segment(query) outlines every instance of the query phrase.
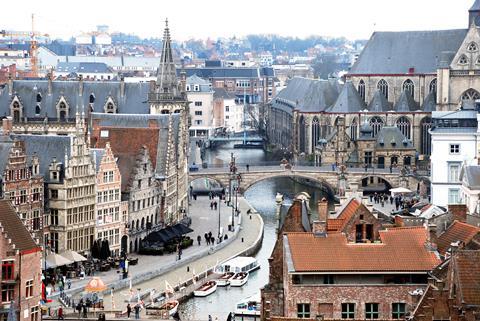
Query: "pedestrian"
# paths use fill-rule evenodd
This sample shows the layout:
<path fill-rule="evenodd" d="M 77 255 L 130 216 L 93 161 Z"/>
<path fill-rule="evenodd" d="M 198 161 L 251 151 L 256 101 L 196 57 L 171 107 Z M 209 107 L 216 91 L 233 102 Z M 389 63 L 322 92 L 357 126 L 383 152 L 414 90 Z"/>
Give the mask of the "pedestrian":
<path fill-rule="evenodd" d="M 87 306 L 84 302 L 82 307 L 83 311 L 83 318 L 87 318 Z"/>
<path fill-rule="evenodd" d="M 212 238 L 212 234 L 211 230 L 208 234 L 209 238 L 211 239 Z"/>
<path fill-rule="evenodd" d="M 390 203 L 392 206 L 393 202 L 393 196 L 390 196 L 389 200 L 390 198 Z"/>
<path fill-rule="evenodd" d="M 214 209 L 217 210 L 218 203 L 216 202 L 218 201 L 214 201 Z"/>
<path fill-rule="evenodd" d="M 364 167 L 366 173 L 368 169 L 368 164 L 365 164 Z"/>
<path fill-rule="evenodd" d="M 211 244 L 214 245 L 215 245 L 215 238 L 213 237 L 211 237 Z"/>
<path fill-rule="evenodd" d="M 209 193 L 209 199 L 211 200 L 213 197 L 211 190 Z"/>
<path fill-rule="evenodd" d="M 335 171 L 335 165 L 333 162 L 331 166 L 332 167 L 332 171 Z"/>
<path fill-rule="evenodd" d="M 129 320 L 130 316 L 132 309 L 130 303 L 128 303 L 127 306 L 127 317 Z"/>
<path fill-rule="evenodd" d="M 199 246 L 201 245 L 201 237 L 199 234 L 197 237 L 197 241 Z"/>
<path fill-rule="evenodd" d="M 58 319 L 59 320 L 64 320 L 63 312 L 63 308 L 60 306 L 57 313 Z"/>
<path fill-rule="evenodd" d="M 208 233 L 205 233 L 204 235 L 205 241 L 207 244 L 208 246 L 209 242 L 209 238 Z"/>
<path fill-rule="evenodd" d="M 249 171 L 249 164 L 246 164 L 246 169 L 248 173 Z"/>
<path fill-rule="evenodd" d="M 178 259 L 181 260 L 182 252 L 182 248 L 183 247 L 179 246 Z"/>
<path fill-rule="evenodd" d="M 68 279 L 67 282 L 67 286 L 69 290 L 71 287 L 71 279 Z"/>
<path fill-rule="evenodd" d="M 211 201 L 210 204 L 210 209 L 213 210 L 213 201 Z"/>
<path fill-rule="evenodd" d="M 135 312 L 135 319 L 140 319 L 140 308 L 139 304 L 136 304 L 134 308 Z"/>

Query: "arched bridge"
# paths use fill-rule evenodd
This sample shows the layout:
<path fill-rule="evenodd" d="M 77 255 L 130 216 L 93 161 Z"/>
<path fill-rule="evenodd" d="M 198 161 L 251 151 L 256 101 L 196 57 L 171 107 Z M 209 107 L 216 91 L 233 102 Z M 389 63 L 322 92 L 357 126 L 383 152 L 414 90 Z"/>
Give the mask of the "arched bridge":
<path fill-rule="evenodd" d="M 240 191 L 243 192 L 256 183 L 263 180 L 278 177 L 290 177 L 310 180 L 322 184 L 325 190 L 336 196 L 339 190 L 341 177 L 344 177 L 344 189 L 352 191 L 362 191 L 362 181 L 366 178 L 383 180 L 393 187 L 403 186 L 411 188 L 415 190 L 418 182 L 418 178 L 411 176 L 402 176 L 400 170 L 393 169 L 391 173 L 389 169 L 376 169 L 370 168 L 366 171 L 361 168 L 348 168 L 342 173 L 338 168 L 311 166 L 292 166 L 291 168 L 280 165 L 275 166 L 250 166 L 248 170 L 244 166 L 237 171 L 240 176 Z M 224 187 L 229 186 L 230 180 L 233 179 L 228 167 L 218 167 L 214 168 L 199 169 L 196 171 L 190 171 L 189 178 L 190 182 L 200 178 L 208 178 L 217 181 Z"/>

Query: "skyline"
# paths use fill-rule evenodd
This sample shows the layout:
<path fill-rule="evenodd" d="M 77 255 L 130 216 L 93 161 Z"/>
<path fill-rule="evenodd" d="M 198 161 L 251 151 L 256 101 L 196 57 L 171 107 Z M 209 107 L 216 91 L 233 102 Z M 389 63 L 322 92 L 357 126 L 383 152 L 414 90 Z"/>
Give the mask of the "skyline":
<path fill-rule="evenodd" d="M 361 39 L 368 39 L 373 31 L 395 31 L 468 28 L 468 9 L 473 5 L 474 0 L 456 0 L 453 6 L 451 0 L 406 0 L 402 2 L 371 0 L 367 3 L 353 0 L 340 0 L 329 4 L 312 3 L 307 0 L 296 0 L 294 9 L 272 1 L 256 2 L 252 0 L 246 0 L 234 8 L 226 7 L 224 2 L 217 0 L 209 0 L 208 6 L 203 3 L 191 1 L 158 3 L 151 0 L 145 0 L 136 8 L 124 5 L 127 1 L 102 1 L 84 0 L 81 6 L 75 9 L 75 17 L 79 17 L 81 21 L 71 21 L 62 17 L 71 17 L 72 8 L 66 8 L 61 0 L 43 1 L 25 0 L 25 9 L 22 14 L 11 15 L 10 11 L 0 11 L 0 29 L 30 31 L 31 27 L 30 13 L 35 13 L 35 30 L 41 33 L 48 33 L 52 39 L 59 38 L 67 39 L 78 34 L 95 30 L 97 25 L 108 25 L 111 32 L 120 32 L 137 35 L 143 38 L 159 38 L 163 36 L 164 19 L 168 18 L 173 40 L 182 41 L 193 38 L 200 39 L 226 37 L 242 37 L 249 34 L 276 34 L 282 36 L 305 38 L 312 35 L 330 37 L 345 37 L 350 40 Z M 246 16 L 245 20 L 236 19 L 235 16 Z M 312 6 L 316 10 L 307 10 Z M 153 10 L 142 10 L 149 7 Z"/>

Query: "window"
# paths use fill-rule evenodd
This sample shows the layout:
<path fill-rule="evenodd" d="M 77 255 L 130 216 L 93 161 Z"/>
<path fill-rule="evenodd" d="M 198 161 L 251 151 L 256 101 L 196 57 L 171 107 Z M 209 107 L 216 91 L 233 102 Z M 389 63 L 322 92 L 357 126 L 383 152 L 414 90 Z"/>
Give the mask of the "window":
<path fill-rule="evenodd" d="M 431 135 L 428 130 L 432 127 L 432 118 L 430 117 L 426 117 L 424 118 L 423 118 L 420 124 L 421 128 L 421 154 L 426 155 L 430 155 L 431 151 Z"/>
<path fill-rule="evenodd" d="M 470 43 L 467 47 L 467 50 L 470 52 L 476 52 L 478 49 L 478 47 L 476 43 L 474 42 Z"/>
<path fill-rule="evenodd" d="M 406 313 L 405 314 L 406 304 L 404 303 L 393 303 L 392 306 L 392 319 L 402 319 L 404 318 Z"/>
<path fill-rule="evenodd" d="M 355 303 L 342 303 L 341 306 L 342 307 L 341 316 L 342 319 L 354 319 L 355 315 Z"/>
<path fill-rule="evenodd" d="M 319 119 L 315 116 L 312 122 L 312 154 L 315 150 L 315 147 L 318 145 L 320 137 L 320 128 Z"/>
<path fill-rule="evenodd" d="M 407 92 L 411 97 L 414 97 L 414 86 L 415 88 L 413 81 L 409 79 L 407 79 L 403 84 L 403 91 Z"/>
<path fill-rule="evenodd" d="M 13 300 L 14 298 L 14 285 L 12 284 L 3 284 L 1 288 L 2 290 L 2 302 L 9 302 Z"/>
<path fill-rule="evenodd" d="M 358 85 L 358 89 L 357 89 L 359 94 L 363 101 L 365 101 L 365 83 L 363 79 L 361 80 L 360 81 Z"/>
<path fill-rule="evenodd" d="M 41 109 L 40 105 L 37 104 L 35 108 L 35 113 L 36 115 L 40 115 L 41 111 Z"/>
<path fill-rule="evenodd" d="M 459 59 L 458 63 L 461 65 L 465 65 L 468 64 L 468 58 L 464 55 L 462 55 Z"/>
<path fill-rule="evenodd" d="M 33 295 L 33 279 L 29 280 L 27 280 L 26 283 L 26 288 L 25 295 L 28 299 L 28 297 L 32 297 Z"/>
<path fill-rule="evenodd" d="M 199 107 L 203 105 L 202 101 L 195 101 L 194 105 L 195 103 L 195 106 Z"/>
<path fill-rule="evenodd" d="M 459 178 L 461 167 L 461 163 L 459 162 L 448 162 L 448 182 L 453 183 L 457 183 L 459 182 Z"/>
<path fill-rule="evenodd" d="M 469 89 L 462 94 L 461 99 L 462 100 L 467 100 L 474 101 L 480 99 L 480 95 L 477 91 L 473 89 Z"/>
<path fill-rule="evenodd" d="M 51 190 L 51 198 L 54 199 L 58 199 L 58 190 Z"/>
<path fill-rule="evenodd" d="M 383 121 L 380 117 L 376 116 L 375 116 L 370 119 L 369 123 L 372 129 L 372 137 L 376 137 L 376 136 L 383 126 Z"/>
<path fill-rule="evenodd" d="M 107 130 L 101 130 L 100 133 L 100 137 L 103 138 L 108 138 L 109 136 L 109 131 Z"/>
<path fill-rule="evenodd" d="M 434 78 L 430 83 L 429 88 L 429 92 L 432 93 L 436 93 L 437 89 L 437 78 Z"/>
<path fill-rule="evenodd" d="M 14 278 L 14 261 L 12 260 L 8 260 L 10 261 L 3 261 L 2 264 L 2 280 L 13 280 Z"/>
<path fill-rule="evenodd" d="M 460 144 L 450 144 L 450 154 L 460 154 Z"/>
<path fill-rule="evenodd" d="M 20 204 L 25 204 L 27 201 L 27 191 L 25 190 L 21 190 L 20 193 Z"/>
<path fill-rule="evenodd" d="M 197 125 L 202 125 L 202 120 L 196 120 L 195 123 Z"/>
<path fill-rule="evenodd" d="M 388 100 L 388 83 L 383 79 L 382 79 L 378 82 L 377 87 L 377 89 L 384 95 L 387 100 Z"/>
<path fill-rule="evenodd" d="M 448 204 L 459 204 L 460 202 L 460 193 L 459 189 L 449 189 L 448 192 Z"/>
<path fill-rule="evenodd" d="M 368 319 L 378 319 L 379 317 L 379 304 L 377 303 L 366 303 L 365 306 L 365 318 Z"/>
<path fill-rule="evenodd" d="M 334 284 L 334 276 L 332 275 L 324 275 L 323 278 L 323 284 Z"/>
<path fill-rule="evenodd" d="M 200 89 L 199 85 L 195 84 L 194 87 L 194 91 L 199 91 Z"/>
<path fill-rule="evenodd" d="M 202 116 L 202 111 L 195 111 L 195 115 L 198 116 Z"/>
<path fill-rule="evenodd" d="M 411 128 L 409 119 L 407 117 L 401 116 L 396 122 L 396 127 L 399 128 L 403 135 L 408 139 L 412 138 L 411 137 Z"/>
<path fill-rule="evenodd" d="M 297 317 L 300 318 L 310 318 L 310 304 L 308 303 L 300 303 L 302 304 L 297 304 Z"/>
<path fill-rule="evenodd" d="M 31 315 L 30 321 L 38 321 L 39 319 L 39 307 L 37 306 L 33 306 L 35 307 L 31 307 L 30 311 Z"/>
<path fill-rule="evenodd" d="M 59 220 L 58 217 L 58 210 L 54 209 L 51 209 L 51 214 L 50 212 L 51 220 L 51 225 L 58 225 Z"/>

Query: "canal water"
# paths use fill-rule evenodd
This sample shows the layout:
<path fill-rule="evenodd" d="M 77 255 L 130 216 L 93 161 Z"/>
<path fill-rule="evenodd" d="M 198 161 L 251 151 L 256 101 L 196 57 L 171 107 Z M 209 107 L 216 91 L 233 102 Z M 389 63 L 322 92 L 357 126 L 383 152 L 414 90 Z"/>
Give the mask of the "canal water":
<path fill-rule="evenodd" d="M 255 184 L 246 191 L 244 196 L 249 203 L 261 214 L 265 224 L 263 244 L 256 256 L 261 268 L 251 274 L 247 283 L 243 287 L 237 288 L 226 287 L 226 288 L 219 287 L 216 292 L 205 298 L 192 298 L 180 306 L 179 313 L 182 320 L 207 320 L 210 314 L 214 321 L 216 316 L 219 321 L 225 321 L 230 311 L 234 311 L 236 304 L 245 298 L 256 294 L 268 281 L 268 259 L 271 254 L 276 239 L 275 226 L 276 228 L 275 215 L 276 208 L 275 197 L 277 192 L 283 194 L 285 199 L 283 210 L 286 211 L 291 204 L 294 197 L 301 192 L 306 192 L 310 194 L 311 198 L 310 206 L 315 217 L 316 213 L 316 202 L 326 196 L 322 191 L 309 186 L 300 184 L 287 177 L 282 177 L 273 179 L 261 181 Z M 230 153 L 233 152 L 238 162 L 253 163 L 267 161 L 271 161 L 263 150 L 234 149 L 229 144 L 221 148 L 207 151 L 207 159 L 211 162 L 217 164 L 224 162 L 228 163 L 230 159 Z"/>

